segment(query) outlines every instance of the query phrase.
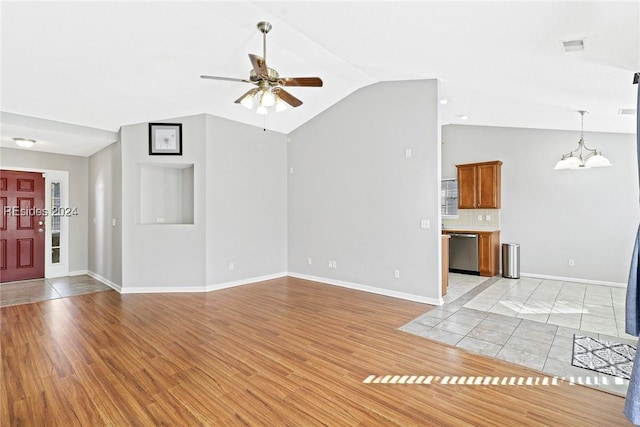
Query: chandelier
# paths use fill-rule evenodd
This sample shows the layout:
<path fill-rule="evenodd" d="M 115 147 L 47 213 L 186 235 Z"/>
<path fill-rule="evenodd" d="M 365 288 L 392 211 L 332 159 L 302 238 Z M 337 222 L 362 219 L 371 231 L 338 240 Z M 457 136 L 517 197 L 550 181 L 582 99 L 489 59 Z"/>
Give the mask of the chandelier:
<path fill-rule="evenodd" d="M 568 153 L 562 155 L 561 160 L 557 162 L 554 169 L 585 169 L 593 167 L 604 167 L 611 166 L 610 161 L 597 150 L 588 148 L 585 144 L 583 131 L 584 123 L 584 116 L 587 111 L 581 110 L 579 112 L 581 116 L 581 129 L 580 138 L 578 142 L 578 147 L 574 150 Z"/>

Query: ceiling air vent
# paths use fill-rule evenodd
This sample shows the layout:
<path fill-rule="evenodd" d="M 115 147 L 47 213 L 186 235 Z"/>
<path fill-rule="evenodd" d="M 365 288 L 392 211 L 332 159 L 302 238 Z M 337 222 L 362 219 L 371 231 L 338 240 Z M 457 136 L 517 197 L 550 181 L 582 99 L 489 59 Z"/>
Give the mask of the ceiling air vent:
<path fill-rule="evenodd" d="M 571 52 L 582 51 L 586 48 L 585 47 L 584 39 L 580 39 L 576 40 L 572 40 L 562 41 L 563 50 L 566 52 Z"/>
<path fill-rule="evenodd" d="M 618 113 L 620 115 L 635 115 L 636 113 L 636 109 L 630 108 L 619 108 Z"/>

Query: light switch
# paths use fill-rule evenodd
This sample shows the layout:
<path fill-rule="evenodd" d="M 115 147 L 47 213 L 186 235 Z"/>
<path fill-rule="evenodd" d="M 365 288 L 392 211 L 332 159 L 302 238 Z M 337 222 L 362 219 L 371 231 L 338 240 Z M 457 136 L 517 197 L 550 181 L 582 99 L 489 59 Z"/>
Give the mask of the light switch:
<path fill-rule="evenodd" d="M 411 158 L 412 156 L 412 149 L 410 148 L 406 148 L 405 151 L 405 157 L 407 158 Z"/>
<path fill-rule="evenodd" d="M 424 229 L 429 229 L 430 227 L 430 220 L 424 219 L 422 220 L 421 221 L 421 228 Z"/>
<path fill-rule="evenodd" d="M 116 218 L 112 219 L 112 226 L 116 226 L 116 219 L 114 219 Z"/>

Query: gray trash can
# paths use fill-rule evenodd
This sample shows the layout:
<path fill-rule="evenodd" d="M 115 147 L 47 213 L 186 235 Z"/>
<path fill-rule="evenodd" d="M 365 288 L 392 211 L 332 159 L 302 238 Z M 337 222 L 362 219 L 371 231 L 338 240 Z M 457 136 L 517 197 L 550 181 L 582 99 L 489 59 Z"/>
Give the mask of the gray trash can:
<path fill-rule="evenodd" d="M 513 243 L 504 243 L 502 246 L 502 277 L 516 279 L 520 278 L 520 245 Z"/>

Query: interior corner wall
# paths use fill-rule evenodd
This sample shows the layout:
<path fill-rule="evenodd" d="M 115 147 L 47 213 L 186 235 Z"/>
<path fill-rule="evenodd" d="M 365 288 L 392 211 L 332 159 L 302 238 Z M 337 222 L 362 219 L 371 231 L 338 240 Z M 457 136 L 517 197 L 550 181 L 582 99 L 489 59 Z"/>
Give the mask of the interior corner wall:
<path fill-rule="evenodd" d="M 578 131 L 568 131 L 457 125 L 443 126 L 442 171 L 444 177 L 456 177 L 456 164 L 502 159 L 502 208 L 500 214 L 501 242 L 520 243 L 521 273 L 526 274 L 623 284 L 627 282 L 634 239 L 640 216 L 635 135 L 593 132 L 584 132 L 587 145 L 602 151 L 613 163 L 613 167 L 582 170 L 553 170 L 561 154 L 576 148 L 579 136 Z M 575 267 L 568 266 L 568 259 L 574 259 Z"/>
<path fill-rule="evenodd" d="M 207 226 L 206 253 L 207 283 L 209 290 L 235 283 L 285 274 L 287 270 L 287 150 L 286 135 L 212 116 L 206 115 L 206 182 L 206 222 Z"/>
<path fill-rule="evenodd" d="M 122 292 L 182 292 L 210 290 L 286 274 L 287 266 L 286 153 L 286 135 L 204 114 L 158 121 L 182 124 L 183 155 L 155 156 L 148 154 L 148 123 L 123 126 L 121 130 L 122 165 Z M 193 224 L 141 223 L 139 216 L 140 191 L 139 180 L 139 165 L 154 165 L 168 167 L 193 164 Z"/>
<path fill-rule="evenodd" d="M 69 273 L 83 272 L 88 269 L 87 245 L 88 241 L 88 159 L 84 157 L 8 148 L 0 148 L 0 157 L 2 166 L 18 167 L 38 170 L 42 169 L 68 171 L 69 175 L 69 207 L 77 207 L 78 215 L 69 218 Z"/>
<path fill-rule="evenodd" d="M 205 177 L 205 115 L 198 115 L 159 121 L 169 123 L 182 123 L 182 155 L 149 155 L 149 124 L 145 123 L 123 126 L 120 130 L 122 149 L 122 292 L 152 292 L 201 291 L 205 290 L 205 240 L 206 228 L 204 211 Z M 141 164 L 179 166 L 192 163 L 194 170 L 194 224 L 141 224 L 139 218 L 140 186 L 138 169 Z"/>
<path fill-rule="evenodd" d="M 109 282 L 117 288 L 121 288 L 122 280 L 122 196 L 122 166 L 120 132 L 117 141 L 89 157 L 89 221 L 88 254 L 88 269 L 91 274 Z"/>
<path fill-rule="evenodd" d="M 440 281 L 441 276 L 440 251 L 440 127 L 438 117 L 438 80 L 420 80 L 379 83 L 360 89 L 292 132 L 288 146 L 288 165 L 292 172 L 288 176 L 288 266 L 291 273 L 390 295 L 431 302 L 441 302 Z M 421 228 L 422 219 L 431 221 L 429 230 Z M 335 261 L 335 267 L 329 267 L 329 261 Z M 399 270 L 399 278 L 394 278 L 395 270 Z"/>

